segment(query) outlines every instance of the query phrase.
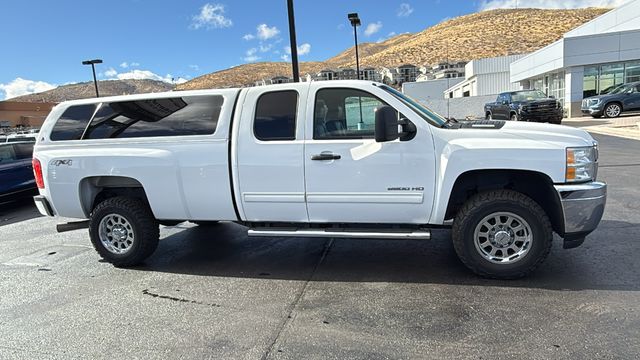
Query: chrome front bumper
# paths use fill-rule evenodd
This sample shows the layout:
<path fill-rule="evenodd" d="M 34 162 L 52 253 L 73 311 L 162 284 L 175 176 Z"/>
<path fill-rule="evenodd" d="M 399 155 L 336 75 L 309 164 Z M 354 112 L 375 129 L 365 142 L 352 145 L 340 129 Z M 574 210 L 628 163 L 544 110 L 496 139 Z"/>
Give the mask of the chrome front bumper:
<path fill-rule="evenodd" d="M 602 218 L 606 202 L 607 186 L 604 182 L 591 182 L 582 184 L 554 185 L 559 195 L 562 206 L 564 221 L 564 228 L 565 248 L 578 246 L 584 241 L 584 237 L 593 231 L 597 226 Z M 577 242 L 577 245 L 566 242 Z"/>

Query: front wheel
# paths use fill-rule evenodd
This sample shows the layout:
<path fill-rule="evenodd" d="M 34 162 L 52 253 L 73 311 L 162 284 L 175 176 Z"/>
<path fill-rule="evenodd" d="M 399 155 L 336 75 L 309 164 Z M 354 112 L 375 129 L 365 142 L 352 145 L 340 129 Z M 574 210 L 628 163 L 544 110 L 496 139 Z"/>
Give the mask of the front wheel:
<path fill-rule="evenodd" d="M 518 121 L 518 117 L 514 112 L 512 115 L 511 113 L 510 120 L 513 121 Z"/>
<path fill-rule="evenodd" d="M 90 236 L 93 246 L 103 259 L 117 267 L 127 267 L 136 265 L 140 263 L 154 252 L 159 242 L 159 226 L 148 205 L 144 202 L 137 199 L 125 197 L 114 197 L 106 200 L 97 205 L 91 215 L 89 228 Z"/>
<path fill-rule="evenodd" d="M 520 193 L 510 190 L 496 190 L 478 194 L 471 198 L 458 212 L 452 228 L 452 238 L 455 251 L 462 262 L 475 273 L 484 277 L 502 279 L 514 279 L 526 276 L 537 268 L 549 254 L 553 238 L 551 224 L 544 210 L 532 199 Z"/>
<path fill-rule="evenodd" d="M 605 107 L 604 111 L 605 117 L 609 118 L 613 118 L 617 117 L 621 114 L 622 110 L 621 106 L 617 103 L 610 103 Z"/>

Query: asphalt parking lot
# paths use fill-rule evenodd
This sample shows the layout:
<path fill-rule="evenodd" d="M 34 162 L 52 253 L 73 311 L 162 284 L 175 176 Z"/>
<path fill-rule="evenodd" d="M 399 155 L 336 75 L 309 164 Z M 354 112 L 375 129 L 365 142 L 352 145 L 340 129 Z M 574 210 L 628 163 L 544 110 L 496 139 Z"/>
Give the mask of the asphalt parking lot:
<path fill-rule="evenodd" d="M 640 193 L 638 189 L 640 141 L 593 134 L 600 142 L 600 179 L 609 182 L 609 199 L 602 224 L 579 249 L 563 250 L 557 240 L 548 260 L 531 277 L 516 281 L 493 281 L 475 277 L 457 260 L 447 230 L 436 231 L 431 241 L 258 238 L 247 238 L 243 227 L 228 223 L 202 228 L 188 223 L 163 229 L 159 249 L 143 266 L 125 271 L 102 262 L 90 246 L 86 230 L 56 234 L 56 220 L 39 217 L 30 201 L 0 205 L 0 358 L 183 358 L 294 359 L 463 358 L 476 359 L 509 358 L 528 359 L 637 358 L 640 350 Z"/>

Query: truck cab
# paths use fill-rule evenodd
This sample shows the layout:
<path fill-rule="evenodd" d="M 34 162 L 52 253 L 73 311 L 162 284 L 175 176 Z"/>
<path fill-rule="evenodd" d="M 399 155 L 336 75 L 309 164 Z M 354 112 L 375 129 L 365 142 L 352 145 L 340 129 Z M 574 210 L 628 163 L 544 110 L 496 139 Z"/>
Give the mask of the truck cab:
<path fill-rule="evenodd" d="M 246 226 L 250 236 L 272 236 L 429 239 L 432 227 L 451 227 L 454 246 L 463 263 L 482 276 L 505 278 L 522 277 L 535 269 L 548 254 L 554 232 L 564 238 L 565 248 L 579 246 L 600 221 L 606 198 L 606 185 L 597 181 L 597 143 L 583 130 L 553 125 L 512 123 L 503 121 L 457 122 L 446 119 L 387 85 L 364 81 L 335 81 L 285 84 L 248 88 L 175 92 L 83 100 L 60 104 L 53 110 L 42 127 L 34 156 L 34 169 L 40 190 L 35 202 L 43 214 L 86 219 L 92 243 L 102 257 L 117 266 L 131 266 L 151 255 L 158 243 L 158 224 L 190 221 L 202 224 L 229 220 Z"/>

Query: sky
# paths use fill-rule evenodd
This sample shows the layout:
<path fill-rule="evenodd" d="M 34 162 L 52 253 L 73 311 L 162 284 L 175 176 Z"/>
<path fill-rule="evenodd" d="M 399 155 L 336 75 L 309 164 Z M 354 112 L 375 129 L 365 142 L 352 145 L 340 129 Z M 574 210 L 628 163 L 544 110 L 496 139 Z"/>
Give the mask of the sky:
<path fill-rule="evenodd" d="M 290 60 L 290 55 L 286 0 L 117 0 L 105 1 L 83 0 L 2 0 L 0 7 L 0 32 L 2 36 L 0 58 L 0 100 L 50 89 L 63 84 L 90 81 L 92 77 L 90 67 L 81 65 L 82 60 L 98 58 L 105 62 L 96 66 L 99 80 L 143 78 L 179 83 L 201 75 L 250 62 Z M 358 31 L 359 42 L 376 42 L 406 32 L 418 32 L 450 18 L 471 13 L 499 8 L 528 7 L 544 8 L 615 7 L 627 0 L 323 0 L 294 0 L 299 61 L 320 61 L 328 59 L 353 45 L 353 29 L 346 18 L 348 13 L 357 11 L 363 24 Z"/>

